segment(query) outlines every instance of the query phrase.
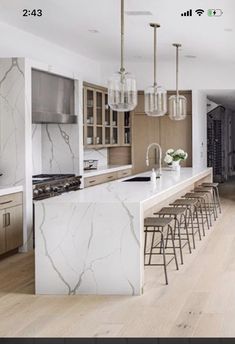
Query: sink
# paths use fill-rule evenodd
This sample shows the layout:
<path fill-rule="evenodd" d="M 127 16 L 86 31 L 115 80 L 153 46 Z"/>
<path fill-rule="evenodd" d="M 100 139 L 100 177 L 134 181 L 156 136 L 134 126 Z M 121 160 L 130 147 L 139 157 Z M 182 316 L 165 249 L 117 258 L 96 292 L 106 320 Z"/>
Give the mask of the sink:
<path fill-rule="evenodd" d="M 150 177 L 142 176 L 138 176 L 140 177 L 135 177 L 124 180 L 123 182 L 145 182 L 150 181 Z"/>

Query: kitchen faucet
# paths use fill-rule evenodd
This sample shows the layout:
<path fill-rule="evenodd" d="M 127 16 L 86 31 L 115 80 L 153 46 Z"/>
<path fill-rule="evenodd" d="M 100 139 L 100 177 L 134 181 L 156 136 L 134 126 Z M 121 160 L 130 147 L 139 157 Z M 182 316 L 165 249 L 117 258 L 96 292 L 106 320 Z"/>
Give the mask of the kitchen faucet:
<path fill-rule="evenodd" d="M 147 147 L 146 158 L 146 165 L 149 166 L 149 152 L 150 148 L 154 147 L 158 148 L 159 152 L 159 175 L 161 175 L 162 169 L 161 165 L 162 157 L 162 150 L 161 146 L 157 143 L 152 143 Z"/>

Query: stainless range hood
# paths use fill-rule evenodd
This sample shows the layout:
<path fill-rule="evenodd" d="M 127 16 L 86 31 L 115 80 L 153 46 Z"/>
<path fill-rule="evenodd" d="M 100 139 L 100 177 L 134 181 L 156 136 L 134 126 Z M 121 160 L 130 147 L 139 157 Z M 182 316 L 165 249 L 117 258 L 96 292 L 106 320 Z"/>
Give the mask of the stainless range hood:
<path fill-rule="evenodd" d="M 32 69 L 32 122 L 35 123 L 77 123 L 77 116 L 73 114 L 75 113 L 74 90 L 74 80 L 46 72 L 38 70 Z"/>

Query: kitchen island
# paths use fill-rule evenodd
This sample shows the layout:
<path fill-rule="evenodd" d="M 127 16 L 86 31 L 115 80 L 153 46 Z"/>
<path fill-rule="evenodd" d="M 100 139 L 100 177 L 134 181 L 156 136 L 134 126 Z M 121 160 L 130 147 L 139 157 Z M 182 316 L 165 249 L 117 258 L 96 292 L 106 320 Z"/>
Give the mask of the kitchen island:
<path fill-rule="evenodd" d="M 57 197 L 35 202 L 35 266 L 36 294 L 107 294 L 140 295 L 143 291 L 144 281 L 143 238 L 143 225 L 144 217 L 152 214 L 156 210 L 185 193 L 199 183 L 212 180 L 212 168 L 203 169 L 181 168 L 181 172 L 163 169 L 161 178 L 154 183 L 150 182 L 123 182 L 124 179 L 95 186 L 82 190 L 66 193 Z M 150 172 L 139 174 L 143 176 L 149 176 Z"/>

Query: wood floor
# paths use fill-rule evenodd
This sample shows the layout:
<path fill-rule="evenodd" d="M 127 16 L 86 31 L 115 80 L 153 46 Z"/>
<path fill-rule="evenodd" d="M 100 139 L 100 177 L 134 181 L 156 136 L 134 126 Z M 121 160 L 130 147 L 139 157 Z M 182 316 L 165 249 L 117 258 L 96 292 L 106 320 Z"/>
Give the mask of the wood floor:
<path fill-rule="evenodd" d="M 235 336 L 235 182 L 224 184 L 221 189 L 223 212 L 211 230 L 206 232 L 206 236 L 201 242 L 197 241 L 197 249 L 190 255 L 185 251 L 185 263 L 178 272 L 174 270 L 174 264 L 169 265 L 169 287 L 163 284 L 164 278 L 161 268 L 153 267 L 146 269 L 146 284 L 143 296 L 136 297 L 106 296 L 34 296 L 34 260 L 33 253 L 16 255 L 0 262 L 0 336 L 48 337 L 119 336 L 129 337 L 168 336 L 177 337 L 186 336 L 219 336 L 224 337 Z"/>

